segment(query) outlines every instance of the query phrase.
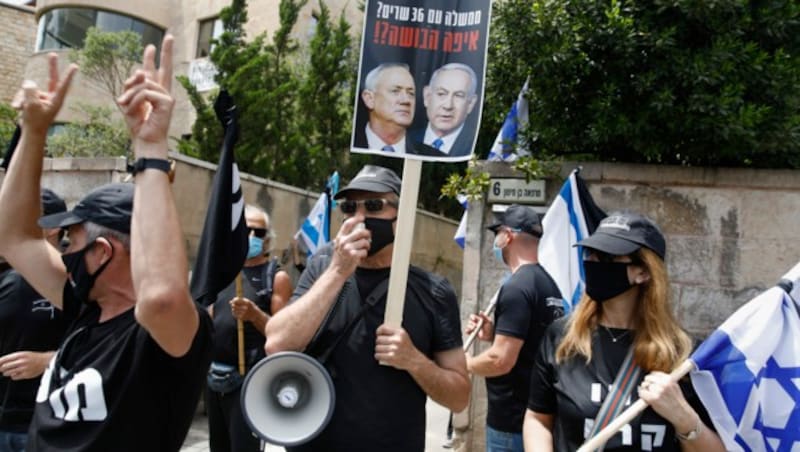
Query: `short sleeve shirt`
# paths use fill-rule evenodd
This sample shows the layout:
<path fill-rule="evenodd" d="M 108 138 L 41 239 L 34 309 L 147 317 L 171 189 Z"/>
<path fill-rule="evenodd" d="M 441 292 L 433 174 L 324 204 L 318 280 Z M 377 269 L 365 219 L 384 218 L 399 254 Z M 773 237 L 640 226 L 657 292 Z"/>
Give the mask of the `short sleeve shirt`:
<path fill-rule="evenodd" d="M 381 365 L 374 359 L 376 330 L 383 322 L 386 299 L 386 284 L 379 284 L 368 294 L 361 294 L 354 276 L 345 283 L 338 298 L 306 352 L 315 357 L 325 354 L 341 334 L 351 319 L 356 316 L 366 303 L 371 305 L 334 349 L 325 365 L 333 377 L 336 394 L 336 404 L 331 421 L 321 434 L 308 444 L 286 449 L 291 452 L 329 450 L 403 452 L 423 452 L 425 444 L 425 412 L 426 394 L 408 372 Z M 412 266 L 409 271 L 407 292 L 402 325 L 417 348 L 430 359 L 435 353 L 461 347 L 460 317 L 455 293 L 447 280 Z M 329 260 L 315 255 L 299 280 L 293 300 L 305 293 L 327 267 Z"/>
<path fill-rule="evenodd" d="M 608 332 L 602 329 L 595 331 L 592 338 L 592 360 L 588 365 L 583 357 L 573 357 L 559 364 L 555 363 L 555 351 L 564 333 L 566 319 L 560 319 L 549 328 L 542 343 L 534 365 L 528 408 L 536 412 L 556 415 L 553 431 L 554 450 L 561 452 L 574 451 L 583 444 L 592 427 L 594 419 L 632 343 L 632 335 L 624 330 L 612 329 Z M 644 412 L 612 437 L 605 446 L 605 451 L 640 451 L 679 452 L 681 448 L 673 426 L 651 408 L 647 408 Z M 688 380 L 682 380 L 679 384 L 686 400 L 695 410 L 707 426 L 712 425 L 706 411 Z M 639 399 L 635 388 L 626 402 L 625 407 Z M 643 372 L 638 385 L 647 373 Z M 611 335 L 619 339 L 612 342 Z"/>
<path fill-rule="evenodd" d="M 486 378 L 488 405 L 487 424 L 495 430 L 516 433 L 521 432 L 528 396 L 532 364 L 542 337 L 547 327 L 556 319 L 563 315 L 563 304 L 559 289 L 544 269 L 539 264 L 528 264 L 519 267 L 500 289 L 495 315 L 495 333 L 524 341 L 515 364 L 508 374 Z"/>
<path fill-rule="evenodd" d="M 45 451 L 178 451 L 191 423 L 210 362 L 212 329 L 211 321 L 205 309 L 196 306 L 199 317 L 199 326 L 188 352 L 178 359 L 168 355 L 136 321 L 133 308 L 104 322 L 98 322 L 100 310 L 95 303 L 84 305 L 75 299 L 67 287 L 64 296 L 64 312 L 78 314 L 56 356 L 45 371 L 37 394 L 34 418 L 29 431 L 28 450 Z"/>
<path fill-rule="evenodd" d="M 19 351 L 43 352 L 56 350 L 63 336 L 67 326 L 61 311 L 35 291 L 20 274 L 13 270 L 8 270 L 0 275 L 0 356 Z M 36 391 L 40 379 L 16 380 L 0 375 L 0 430 L 23 433 L 27 430 L 32 418 Z"/>

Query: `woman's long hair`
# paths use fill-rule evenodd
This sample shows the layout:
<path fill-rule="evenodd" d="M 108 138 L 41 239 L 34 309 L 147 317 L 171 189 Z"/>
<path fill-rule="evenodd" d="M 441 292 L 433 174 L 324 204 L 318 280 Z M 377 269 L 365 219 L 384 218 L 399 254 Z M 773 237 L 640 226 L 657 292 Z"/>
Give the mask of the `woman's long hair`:
<path fill-rule="evenodd" d="M 644 370 L 648 372 L 656 370 L 670 372 L 690 355 L 693 342 L 675 319 L 670 308 L 669 283 L 665 263 L 659 256 L 649 249 L 643 247 L 631 256 L 647 269 L 651 279 L 641 286 L 638 301 L 633 314 L 634 340 L 633 344 L 635 362 Z M 591 341 L 592 335 L 598 326 L 598 320 L 602 311 L 602 304 L 595 301 L 584 293 L 577 307 L 568 320 L 566 333 L 556 351 L 556 361 L 560 363 L 574 356 L 583 356 L 588 364 L 592 360 Z"/>

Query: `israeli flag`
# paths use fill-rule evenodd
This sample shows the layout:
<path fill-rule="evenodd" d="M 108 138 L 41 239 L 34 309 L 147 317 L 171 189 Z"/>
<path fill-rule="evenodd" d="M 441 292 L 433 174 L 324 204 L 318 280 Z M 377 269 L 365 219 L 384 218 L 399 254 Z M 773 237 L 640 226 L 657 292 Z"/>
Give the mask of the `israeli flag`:
<path fill-rule="evenodd" d="M 518 140 L 518 132 L 528 124 L 528 102 L 526 96 L 528 89 L 528 79 L 524 85 L 506 117 L 499 133 L 487 157 L 487 161 L 498 161 L 513 162 L 520 156 L 525 156 L 530 154 L 526 149 L 519 149 L 515 150 Z"/>
<path fill-rule="evenodd" d="M 545 214 L 542 223 L 544 233 L 539 243 L 538 254 L 539 262 L 555 281 L 566 303 L 565 311 L 569 313 L 578 302 L 584 290 L 584 275 L 582 263 L 582 247 L 575 247 L 577 243 L 590 235 L 606 215 L 595 203 L 577 169 L 571 173 Z"/>
<path fill-rule="evenodd" d="M 334 172 L 327 182 L 325 190 L 321 194 L 311 211 L 293 238 L 297 240 L 302 240 L 307 250 L 308 257 L 312 256 L 321 247 L 330 241 L 330 223 L 331 211 L 335 203 L 332 198 L 334 194 L 338 191 L 339 181 L 339 177 L 338 172 Z"/>
<path fill-rule="evenodd" d="M 781 287 L 773 287 L 742 306 L 702 343 L 690 358 L 699 368 L 691 374 L 693 386 L 709 413 L 719 435 L 728 451 L 800 451 L 800 304 Z M 800 283 L 800 263 L 787 276 L 796 286 Z"/>
<path fill-rule="evenodd" d="M 464 209 L 464 212 L 461 219 L 458 227 L 454 237 L 455 242 L 463 249 L 465 248 L 467 218 L 468 200 L 467 196 L 462 194 L 458 194 L 457 199 Z"/>

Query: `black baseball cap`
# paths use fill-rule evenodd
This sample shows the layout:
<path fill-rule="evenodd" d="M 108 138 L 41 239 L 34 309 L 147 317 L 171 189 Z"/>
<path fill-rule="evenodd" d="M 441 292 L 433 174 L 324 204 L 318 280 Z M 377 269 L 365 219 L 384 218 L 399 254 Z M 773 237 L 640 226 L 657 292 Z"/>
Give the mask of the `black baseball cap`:
<path fill-rule="evenodd" d="M 132 212 L 134 192 L 134 184 L 126 183 L 112 183 L 95 188 L 76 204 L 72 210 L 43 216 L 39 219 L 38 224 L 43 228 L 63 228 L 88 221 L 126 234 L 130 233 L 130 227 Z"/>
<path fill-rule="evenodd" d="M 528 233 L 537 237 L 541 237 L 543 233 L 543 229 L 538 215 L 535 210 L 530 207 L 516 204 L 512 204 L 504 212 L 495 214 L 496 218 L 496 222 L 486 228 L 496 233 L 501 226 L 506 226 L 512 229 L 523 232 Z"/>
<path fill-rule="evenodd" d="M 49 215 L 66 211 L 67 208 L 64 200 L 51 190 L 46 188 L 41 188 L 41 199 L 43 215 Z"/>
<path fill-rule="evenodd" d="M 653 251 L 664 260 L 666 249 L 665 238 L 657 226 L 649 219 L 639 214 L 630 212 L 615 212 L 603 219 L 594 234 L 575 245 L 598 250 L 605 253 L 617 256 L 629 255 L 643 246 Z"/>
<path fill-rule="evenodd" d="M 387 168 L 374 165 L 365 165 L 346 187 L 340 190 L 335 194 L 334 199 L 339 199 L 345 197 L 349 192 L 356 191 L 363 191 L 381 193 L 393 192 L 399 196 L 402 182 L 395 172 Z"/>

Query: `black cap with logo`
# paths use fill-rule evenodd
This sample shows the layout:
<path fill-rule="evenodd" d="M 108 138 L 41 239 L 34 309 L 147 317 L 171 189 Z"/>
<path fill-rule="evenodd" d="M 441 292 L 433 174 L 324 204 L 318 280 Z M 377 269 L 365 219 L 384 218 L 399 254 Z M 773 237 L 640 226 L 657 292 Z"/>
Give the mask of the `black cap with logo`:
<path fill-rule="evenodd" d="M 578 243 L 577 245 L 598 250 L 611 255 L 622 256 L 633 253 L 643 246 L 651 250 L 664 259 L 666 250 L 665 238 L 657 226 L 649 219 L 639 214 L 630 212 L 615 212 L 602 220 L 594 234 Z"/>
<path fill-rule="evenodd" d="M 334 199 L 339 199 L 345 197 L 349 192 L 356 191 L 362 191 L 380 193 L 384 193 L 393 192 L 399 196 L 401 188 L 402 182 L 395 172 L 387 168 L 374 165 L 365 165 L 346 187 L 340 190 L 335 194 Z"/>
<path fill-rule="evenodd" d="M 130 233 L 130 226 L 132 214 L 134 191 L 133 183 L 112 183 L 94 189 L 76 204 L 72 210 L 59 213 L 45 215 L 39 219 L 38 224 L 43 228 L 63 228 L 88 221 L 126 234 Z"/>
<path fill-rule="evenodd" d="M 528 233 L 537 237 L 541 237 L 543 233 L 543 229 L 538 215 L 535 210 L 530 207 L 516 204 L 511 204 L 504 212 L 496 214 L 496 222 L 486 228 L 496 233 L 501 226 L 506 226 L 514 230 Z"/>

